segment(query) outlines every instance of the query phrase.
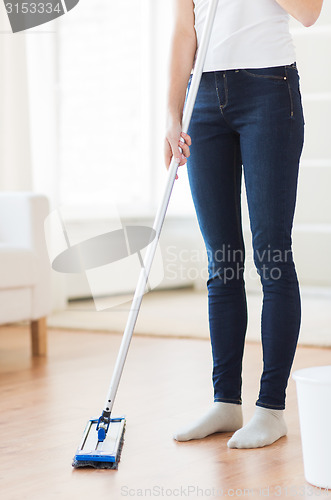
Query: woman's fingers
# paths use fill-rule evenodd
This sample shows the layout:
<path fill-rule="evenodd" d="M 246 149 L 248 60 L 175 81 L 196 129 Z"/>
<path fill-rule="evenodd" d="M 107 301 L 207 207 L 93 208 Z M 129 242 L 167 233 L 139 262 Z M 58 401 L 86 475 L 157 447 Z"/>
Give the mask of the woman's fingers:
<path fill-rule="evenodd" d="M 178 162 L 180 166 L 185 164 L 187 160 L 185 153 L 180 151 L 179 147 L 181 147 L 181 149 L 183 149 L 182 146 L 185 144 L 181 144 L 181 146 L 179 146 L 179 143 L 175 143 L 177 142 L 171 140 L 170 142 L 170 146 L 172 151 L 172 156 L 174 156 L 176 162 Z"/>
<path fill-rule="evenodd" d="M 190 154 L 190 147 L 192 143 L 191 138 L 189 135 L 182 132 L 180 135 L 181 137 L 178 142 L 178 146 L 181 148 L 183 153 L 182 154 L 186 157 L 184 158 L 189 158 Z"/>
<path fill-rule="evenodd" d="M 165 141 L 165 151 L 164 149 L 165 156 L 165 163 L 167 168 L 169 168 L 171 162 L 174 157 L 179 166 L 185 165 L 190 154 L 189 146 L 191 145 L 191 139 L 189 135 L 182 132 L 180 130 L 171 130 L 171 133 L 168 134 Z M 181 140 L 178 140 L 178 132 L 180 135 Z M 175 177 L 178 178 L 178 176 Z"/>
<path fill-rule="evenodd" d="M 191 143 L 191 139 L 189 135 L 182 132 L 181 135 L 181 137 L 178 143 L 178 145 L 182 150 L 183 155 L 187 158 L 189 158 L 190 154 L 190 150 L 189 148 L 192 142 Z"/>
<path fill-rule="evenodd" d="M 189 147 L 186 143 L 182 143 L 180 140 L 178 144 L 181 149 L 182 149 L 183 154 L 187 159 L 190 156 L 190 152 Z"/>
<path fill-rule="evenodd" d="M 191 146 L 192 143 L 191 138 L 189 135 L 183 132 L 181 132 L 181 138 L 182 136 L 184 140 L 188 146 Z"/>

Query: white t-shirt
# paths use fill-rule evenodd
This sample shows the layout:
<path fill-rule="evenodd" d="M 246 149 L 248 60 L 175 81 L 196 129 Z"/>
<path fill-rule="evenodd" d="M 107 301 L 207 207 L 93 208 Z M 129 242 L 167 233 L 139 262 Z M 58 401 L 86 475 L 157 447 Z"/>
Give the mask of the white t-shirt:
<path fill-rule="evenodd" d="M 295 50 L 292 37 L 289 31 L 289 14 L 274 0 L 219 0 L 216 16 L 204 67 L 204 71 L 211 71 L 246 68 L 258 68 L 278 66 L 292 64 L 296 58 Z M 209 0 L 194 0 L 195 26 L 198 42 L 200 41 L 208 8 Z"/>

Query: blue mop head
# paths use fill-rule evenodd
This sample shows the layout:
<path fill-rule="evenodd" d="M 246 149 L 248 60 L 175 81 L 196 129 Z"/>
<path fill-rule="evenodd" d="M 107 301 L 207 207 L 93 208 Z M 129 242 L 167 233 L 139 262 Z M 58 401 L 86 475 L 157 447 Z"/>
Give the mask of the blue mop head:
<path fill-rule="evenodd" d="M 98 469 L 117 469 L 120 460 L 122 448 L 124 443 L 124 435 L 126 422 L 124 417 L 112 418 L 110 422 L 110 426 L 104 441 L 99 441 L 97 427 L 98 423 L 98 419 L 91 419 L 86 426 L 81 444 L 77 451 L 72 464 L 73 468 L 90 467 Z"/>

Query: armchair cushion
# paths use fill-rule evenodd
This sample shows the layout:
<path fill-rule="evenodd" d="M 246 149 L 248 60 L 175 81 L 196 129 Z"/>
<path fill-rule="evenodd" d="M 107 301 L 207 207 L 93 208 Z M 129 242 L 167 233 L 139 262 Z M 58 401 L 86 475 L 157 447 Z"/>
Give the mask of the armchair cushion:
<path fill-rule="evenodd" d="M 37 280 L 37 257 L 34 252 L 23 248 L 18 248 L 0 242 L 0 289 L 6 289 L 26 287 L 30 287 L 36 284 Z"/>

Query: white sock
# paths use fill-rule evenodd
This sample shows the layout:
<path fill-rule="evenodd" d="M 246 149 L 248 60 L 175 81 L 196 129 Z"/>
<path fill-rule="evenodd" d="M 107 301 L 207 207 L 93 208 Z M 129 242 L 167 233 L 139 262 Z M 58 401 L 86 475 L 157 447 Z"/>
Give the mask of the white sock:
<path fill-rule="evenodd" d="M 212 408 L 209 409 L 207 413 L 192 423 L 181 429 L 176 433 L 174 434 L 173 438 L 178 441 L 186 441 L 194 439 L 200 439 L 217 432 L 227 432 L 234 431 L 240 428 L 243 422 L 242 411 L 242 406 L 238 404 L 219 402 L 214 402 Z"/>
<path fill-rule="evenodd" d="M 287 427 L 283 415 L 283 410 L 268 409 L 260 406 L 256 406 L 255 413 L 253 417 L 245 426 L 238 430 L 234 434 L 227 444 L 229 448 L 254 448 L 263 447 L 271 444 L 283 436 L 287 434 Z"/>

